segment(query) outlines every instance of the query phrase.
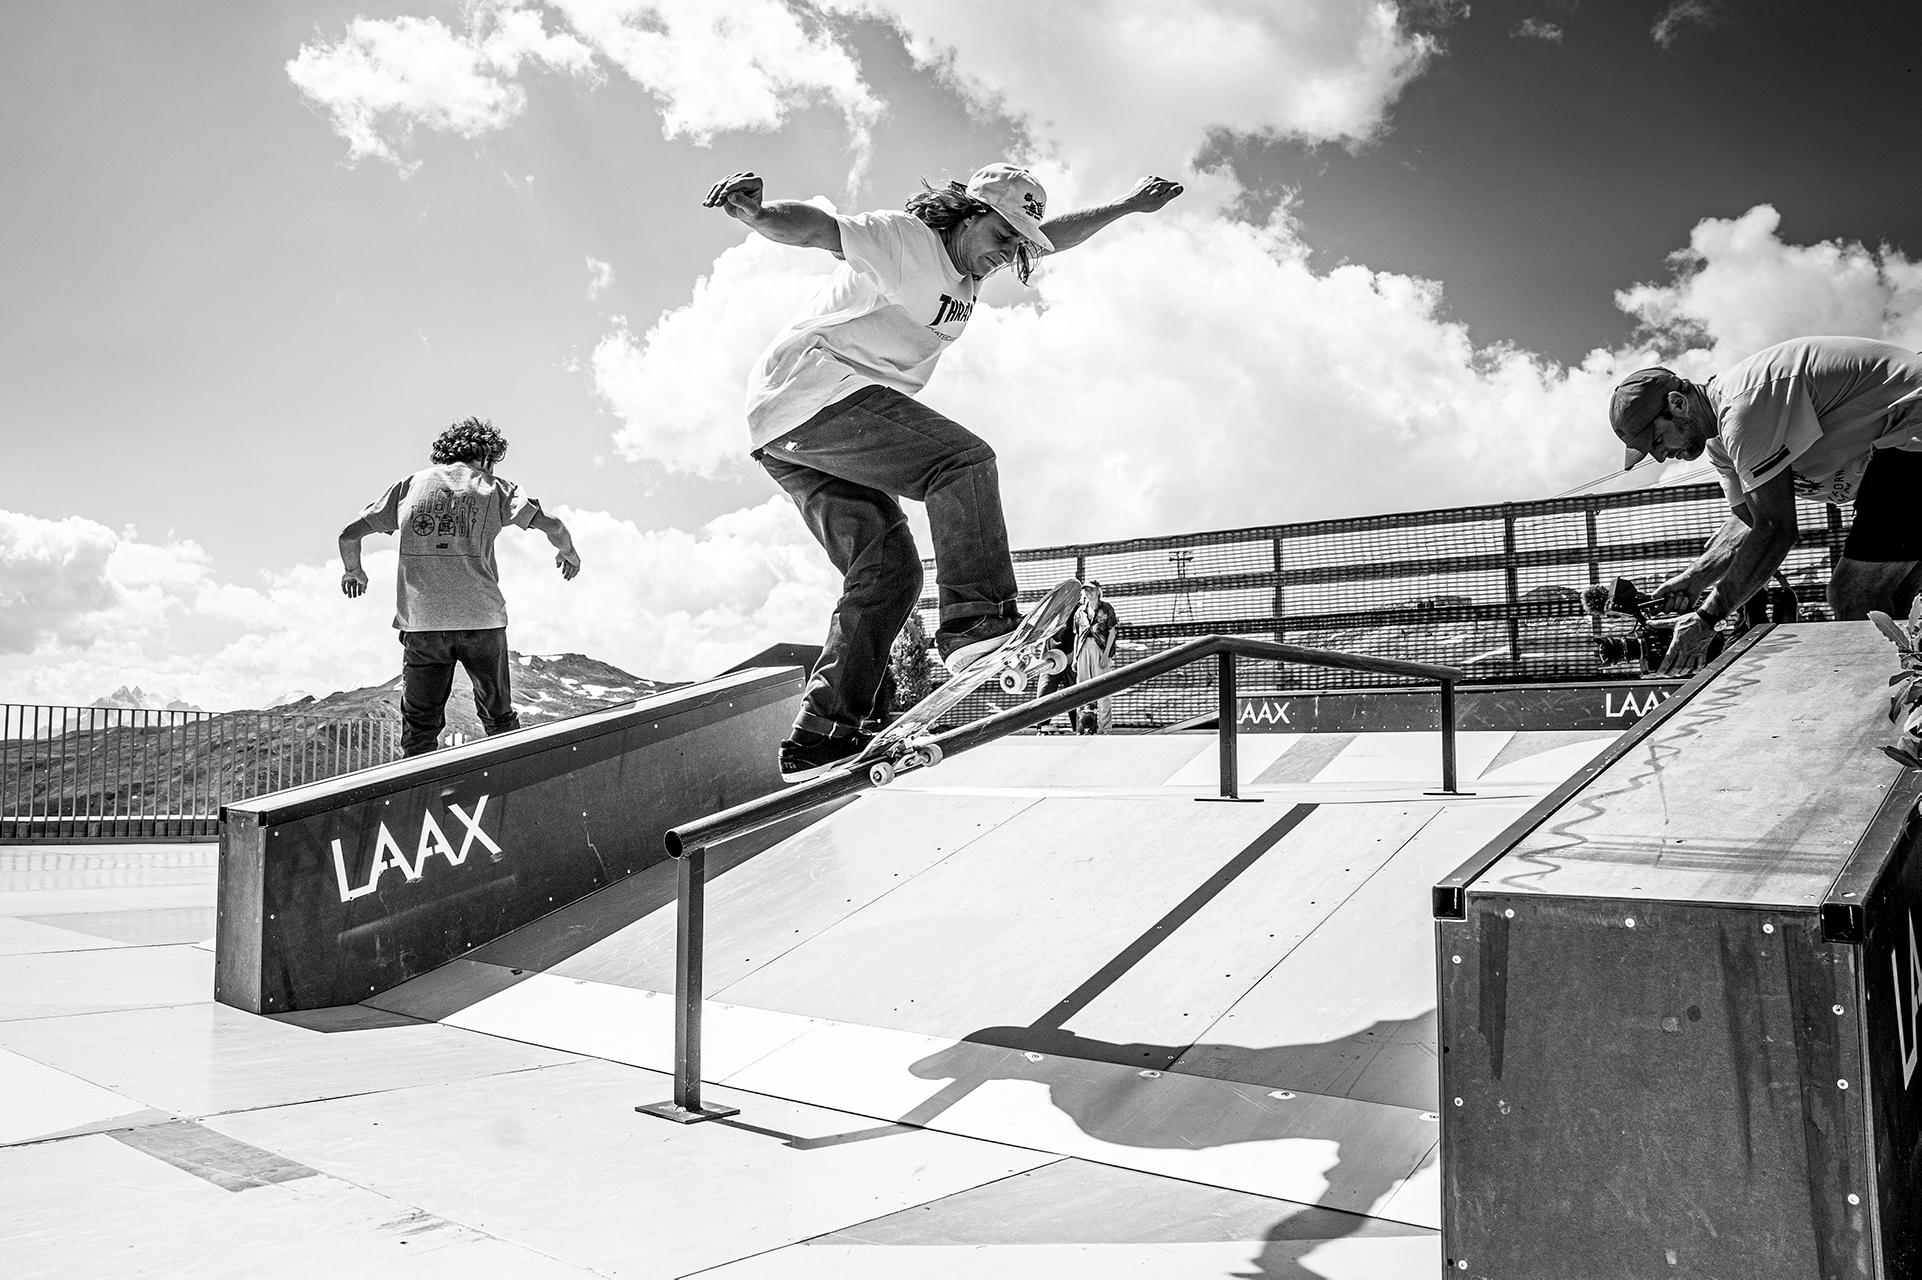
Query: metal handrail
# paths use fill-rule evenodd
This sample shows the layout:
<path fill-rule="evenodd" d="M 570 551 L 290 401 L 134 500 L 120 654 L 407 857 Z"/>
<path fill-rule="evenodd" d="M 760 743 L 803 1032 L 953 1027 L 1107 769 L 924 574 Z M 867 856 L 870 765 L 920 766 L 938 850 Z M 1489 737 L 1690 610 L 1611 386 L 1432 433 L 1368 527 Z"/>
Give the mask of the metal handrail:
<path fill-rule="evenodd" d="M 1202 798 L 1239 801 L 1235 661 L 1238 656 L 1438 681 L 1443 782 L 1439 794 L 1458 795 L 1455 729 L 1455 686 L 1466 674 L 1452 667 L 1308 648 L 1235 636 L 1203 636 L 1052 694 L 928 738 L 944 759 L 1044 721 L 1055 715 L 1212 656 L 1218 659 L 1218 726 L 1220 796 Z M 674 1099 L 639 1107 L 635 1110 L 686 1124 L 736 1114 L 739 1108 L 703 1106 L 700 1096 L 701 1016 L 703 977 L 705 854 L 709 847 L 830 803 L 835 799 L 879 785 L 864 767 L 839 771 L 669 830 L 665 836 L 667 850 L 677 863 L 677 917 Z"/>
<path fill-rule="evenodd" d="M 1436 681 L 1441 685 L 1442 792 L 1456 792 L 1454 685 L 1467 676 L 1458 668 L 1303 647 L 1236 636 L 1211 635 L 1192 640 L 1052 694 L 928 738 L 945 758 L 1047 720 L 1060 713 L 1142 683 L 1209 656 L 1221 657 L 1219 733 L 1223 740 L 1222 797 L 1237 798 L 1238 782 L 1234 768 L 1234 657 L 1242 657 L 1338 668 Z M 677 859 L 873 786 L 864 769 L 833 773 L 672 829 L 665 836 L 667 852 Z"/>

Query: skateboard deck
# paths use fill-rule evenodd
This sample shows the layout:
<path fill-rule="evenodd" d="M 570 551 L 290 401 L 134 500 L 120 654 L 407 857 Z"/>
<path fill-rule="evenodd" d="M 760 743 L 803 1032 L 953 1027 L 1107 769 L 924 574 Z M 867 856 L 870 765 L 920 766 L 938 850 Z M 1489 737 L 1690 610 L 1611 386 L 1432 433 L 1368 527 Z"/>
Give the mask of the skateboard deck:
<path fill-rule="evenodd" d="M 897 768 L 930 767 L 940 761 L 939 748 L 917 741 L 956 705 L 982 687 L 994 681 L 1009 696 L 1018 696 L 1041 676 L 1058 669 L 1050 655 L 1049 640 L 1075 610 L 1083 585 L 1072 577 L 1055 586 L 1021 618 L 1002 645 L 929 694 L 880 732 L 848 767 L 875 772 L 877 785 L 886 783 Z"/>

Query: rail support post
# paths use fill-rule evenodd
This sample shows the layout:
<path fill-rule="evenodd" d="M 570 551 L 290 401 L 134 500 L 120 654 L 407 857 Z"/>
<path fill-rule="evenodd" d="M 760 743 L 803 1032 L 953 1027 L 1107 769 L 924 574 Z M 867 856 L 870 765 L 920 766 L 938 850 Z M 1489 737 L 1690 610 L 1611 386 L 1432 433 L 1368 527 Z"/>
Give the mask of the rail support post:
<path fill-rule="evenodd" d="M 701 1074 L 701 1027 L 703 987 L 705 848 L 693 847 L 678 858 L 676 967 L 675 1066 L 674 1096 L 671 1101 L 637 1106 L 635 1110 L 686 1125 L 738 1114 L 739 1108 L 703 1105 L 700 1098 Z"/>
<path fill-rule="evenodd" d="M 1260 802 L 1260 797 L 1242 798 L 1238 792 L 1238 741 L 1236 675 L 1235 670 L 1236 656 L 1231 650 L 1217 653 L 1218 671 L 1218 745 L 1220 768 L 1220 795 L 1210 797 L 1196 797 L 1197 800 L 1220 802 Z"/>
<path fill-rule="evenodd" d="M 1458 767 L 1457 758 L 1455 681 L 1445 679 L 1440 682 L 1440 718 L 1442 783 L 1440 790 L 1426 793 L 1433 795 L 1470 795 L 1458 789 Z"/>

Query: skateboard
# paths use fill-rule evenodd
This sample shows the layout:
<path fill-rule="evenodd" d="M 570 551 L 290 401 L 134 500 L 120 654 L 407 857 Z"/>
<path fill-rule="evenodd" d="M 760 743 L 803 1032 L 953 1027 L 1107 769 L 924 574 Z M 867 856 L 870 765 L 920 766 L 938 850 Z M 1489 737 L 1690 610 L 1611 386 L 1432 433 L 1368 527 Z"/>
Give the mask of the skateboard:
<path fill-rule="evenodd" d="M 1048 642 L 1078 605 L 1082 584 L 1071 577 L 1051 589 L 1010 631 L 999 648 L 980 659 L 914 705 L 872 739 L 868 745 L 848 766 L 852 770 L 866 770 L 873 785 L 885 785 L 902 769 L 933 767 L 942 759 L 939 746 L 921 739 L 945 714 L 971 694 L 992 682 L 1007 696 L 1018 697 L 1039 677 L 1064 670 L 1068 657 Z"/>

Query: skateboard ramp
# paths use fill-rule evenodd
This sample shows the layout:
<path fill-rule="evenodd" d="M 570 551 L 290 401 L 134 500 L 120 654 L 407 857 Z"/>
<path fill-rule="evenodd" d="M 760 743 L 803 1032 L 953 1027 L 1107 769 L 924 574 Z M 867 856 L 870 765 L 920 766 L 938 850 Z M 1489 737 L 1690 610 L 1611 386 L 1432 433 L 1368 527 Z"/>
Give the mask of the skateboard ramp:
<path fill-rule="evenodd" d="M 1922 1263 L 1922 1138 L 1915 1088 L 1922 965 L 1914 922 L 1922 892 L 1918 776 L 1883 756 L 1894 650 L 1871 623 L 1786 624 L 1751 634 L 1620 742 L 1602 769 L 1542 803 L 1525 821 L 1437 885 L 1435 940 L 1445 968 L 1441 994 L 1447 1127 L 1445 1252 L 1459 1273 L 1505 1280 L 1561 1275 L 1912 1277 Z"/>
<path fill-rule="evenodd" d="M 1428 887 L 1524 811 L 1546 785 L 1490 784 L 1486 794 L 1436 798 L 1395 774 L 1415 770 L 1416 744 L 1350 743 L 1363 753 L 1319 752 L 1320 768 L 1258 781 L 1289 750 L 1316 753 L 1313 741 L 1283 741 L 1272 755 L 1243 761 L 1249 803 L 1201 803 L 1214 790 L 1212 735 L 1131 738 L 1016 737 L 849 802 L 787 834 L 764 835 L 752 856 L 715 849 L 708 888 L 704 1076 L 717 1084 L 1432 1229 L 1438 1223 L 1434 973 Z M 652 1067 L 672 1065 L 673 887 L 665 868 L 656 868 L 380 998 L 374 1004 L 461 1027 Z M 1492 734 L 1462 758 L 1491 766 L 1514 744 L 1515 734 Z M 1576 745 L 1562 737 L 1516 748 L 1505 767 Z M 1434 737 L 1421 738 L 1419 756 L 1432 779 Z"/>

